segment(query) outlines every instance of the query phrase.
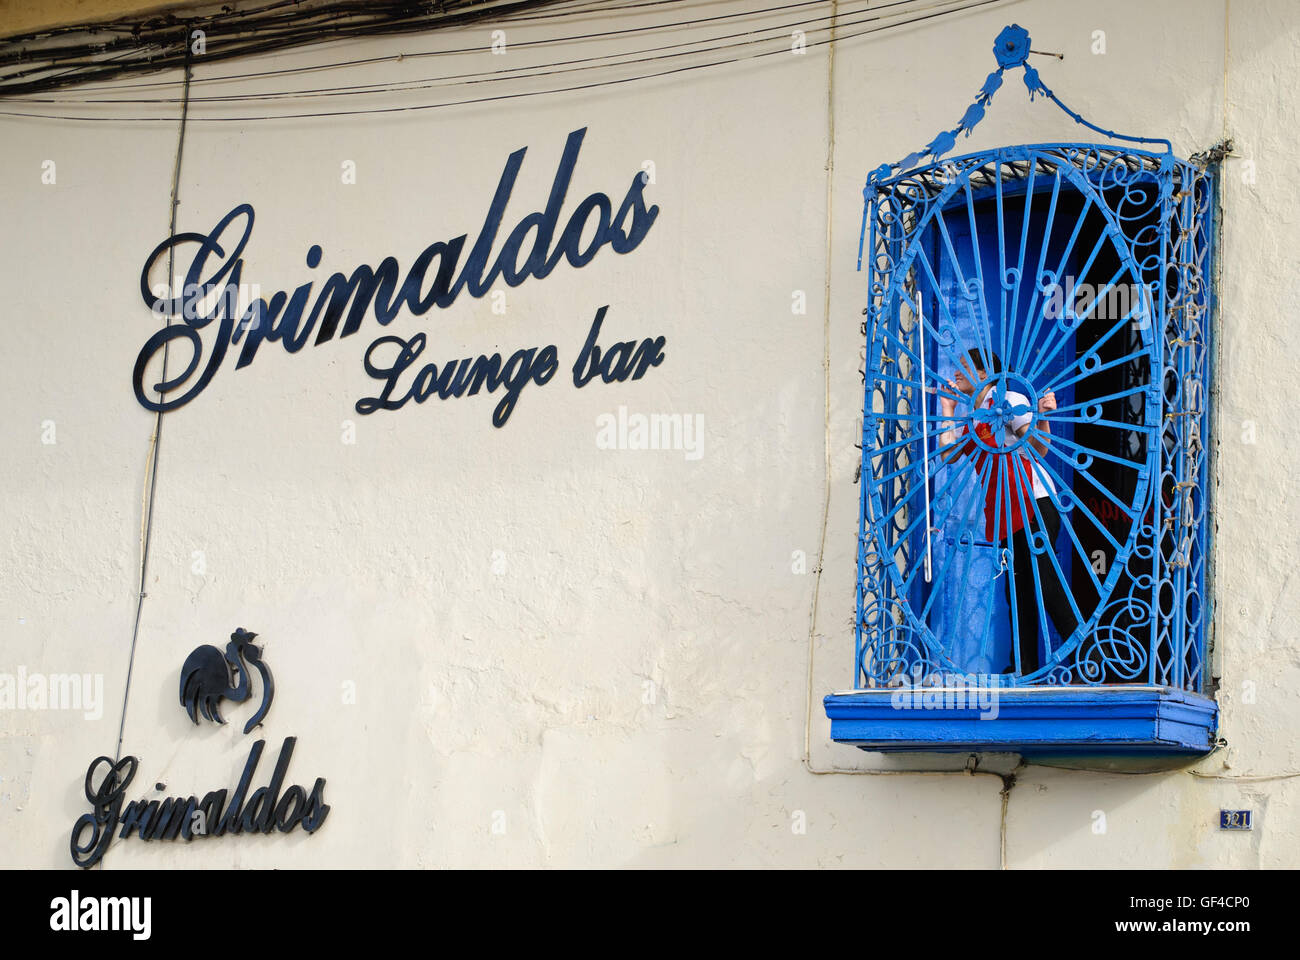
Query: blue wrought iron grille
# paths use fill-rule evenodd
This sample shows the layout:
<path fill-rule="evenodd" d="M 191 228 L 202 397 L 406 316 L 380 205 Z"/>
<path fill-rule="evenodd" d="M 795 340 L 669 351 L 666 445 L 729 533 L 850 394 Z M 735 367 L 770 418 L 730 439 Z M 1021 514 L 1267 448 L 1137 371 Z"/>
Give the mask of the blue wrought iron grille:
<path fill-rule="evenodd" d="M 1002 685 L 1152 684 L 1205 693 L 1207 457 L 1214 173 L 1206 164 L 1176 159 L 1166 142 L 1110 136 L 1166 145 L 1164 153 L 1085 142 L 1009 146 L 892 174 L 895 166 L 880 167 L 867 182 L 862 248 L 868 275 L 856 631 L 856 688 L 872 688 L 948 673 L 1003 674 Z M 937 137 L 926 152 L 937 157 L 980 118 L 1006 67 L 1024 63 L 1001 64 L 957 130 Z M 1025 66 L 1029 91 L 1057 100 Z"/>

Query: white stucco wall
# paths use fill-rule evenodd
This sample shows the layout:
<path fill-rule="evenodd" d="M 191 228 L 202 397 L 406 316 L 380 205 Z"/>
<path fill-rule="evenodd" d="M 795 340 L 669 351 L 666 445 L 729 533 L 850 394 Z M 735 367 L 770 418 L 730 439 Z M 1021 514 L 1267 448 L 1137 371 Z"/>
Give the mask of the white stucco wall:
<path fill-rule="evenodd" d="M 477 232 L 509 153 L 528 148 L 500 236 L 544 203 L 567 134 L 588 128 L 564 211 L 595 190 L 618 204 L 642 162 L 653 161 L 658 218 L 639 247 L 506 289 L 506 313 L 464 293 L 450 306 L 290 354 L 268 342 L 245 370 L 228 360 L 199 398 L 163 418 L 147 589 L 125 716 L 123 751 L 142 760 L 131 798 L 233 788 L 253 738 L 241 732 L 252 707 L 227 708 L 228 726 L 192 725 L 177 704 L 177 673 L 188 651 L 243 626 L 258 633 L 277 683 L 257 785 L 264 783 L 283 737 L 298 736 L 289 782 L 326 778 L 330 817 L 318 833 L 113 845 L 106 867 L 590 865 L 997 866 L 1002 780 L 991 776 L 867 775 L 867 771 L 962 766 L 963 758 L 875 757 L 830 743 L 820 697 L 851 682 L 862 275 L 854 272 L 863 178 L 954 124 L 992 65 L 991 40 L 1010 21 L 1066 60 L 1035 59 L 1045 82 L 1085 116 L 1120 131 L 1169 136 L 1183 157 L 1232 136 L 1238 155 L 1225 165 L 1215 593 L 1223 750 L 1189 771 L 1139 776 L 1025 767 L 1011 796 L 1006 825 L 1009 866 L 1296 866 L 1300 858 L 1296 779 L 1253 779 L 1298 771 L 1300 655 L 1294 638 L 1297 502 L 1285 494 L 1296 463 L 1285 400 L 1300 243 L 1295 155 L 1300 9 L 1285 1 L 1232 4 L 1227 41 L 1224 0 L 1073 3 L 1027 0 L 843 41 L 828 72 L 827 47 L 568 94 L 370 116 L 226 123 L 227 107 L 195 103 L 185 139 L 177 230 L 207 232 L 239 202 L 257 210 L 244 275 L 268 294 L 395 255 L 404 270 L 428 243 Z M 129 385 L 136 354 L 157 325 L 137 293 L 142 262 L 167 233 L 176 123 L 0 119 L 5 406 L 0 521 L 9 538 L 0 569 L 0 669 L 103 675 L 103 714 L 17 709 L 0 715 L 0 865 L 64 867 L 88 762 L 116 750 L 138 587 L 141 511 L 153 423 Z M 361 366 L 372 339 L 427 331 L 429 361 L 556 344 L 560 370 L 546 387 L 527 386 L 504 429 L 489 422 L 499 395 L 436 401 L 358 417 L 352 404 L 377 386 Z M 488 29 L 321 46 L 268 59 L 197 67 L 197 76 L 473 45 L 484 52 L 305 75 L 361 83 L 489 70 L 543 56 L 590 56 L 628 46 L 597 41 L 493 58 Z M 609 305 L 600 342 L 666 336 L 665 362 L 634 382 L 572 387 L 569 369 L 600 306 Z M 1028 103 L 1017 72 L 961 150 L 1088 136 L 1048 103 Z M 600 449 L 596 419 L 619 410 L 703 416 L 703 453 Z M 422 93 L 313 101 L 313 105 L 411 106 L 447 96 Z M 1220 807 L 1254 809 L 1253 833 L 1218 831 Z M 195 87 L 195 93 L 285 89 L 283 77 Z M 581 21 L 592 32 L 655 22 L 625 14 Z M 506 32 L 512 45 L 559 28 L 518 26 Z M 825 555 L 810 646 L 810 622 L 825 515 Z M 325 248 L 318 270 L 302 263 L 312 242 Z M 666 42 L 729 31 L 689 27 Z M 1106 31 L 1106 54 L 1091 54 L 1094 30 Z M 343 162 L 355 162 L 356 184 L 341 183 Z"/>

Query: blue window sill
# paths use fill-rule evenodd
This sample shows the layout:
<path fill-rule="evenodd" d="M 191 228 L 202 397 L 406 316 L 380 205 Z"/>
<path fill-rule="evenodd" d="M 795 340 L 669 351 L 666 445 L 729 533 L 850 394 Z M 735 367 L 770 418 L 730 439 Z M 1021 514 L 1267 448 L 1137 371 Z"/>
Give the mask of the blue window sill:
<path fill-rule="evenodd" d="M 981 690 L 935 687 L 857 690 L 830 694 L 823 699 L 833 741 L 876 752 L 898 751 L 1129 754 L 1204 754 L 1213 748 L 1219 711 L 1213 699 L 1166 686 L 1117 686 L 995 687 Z"/>

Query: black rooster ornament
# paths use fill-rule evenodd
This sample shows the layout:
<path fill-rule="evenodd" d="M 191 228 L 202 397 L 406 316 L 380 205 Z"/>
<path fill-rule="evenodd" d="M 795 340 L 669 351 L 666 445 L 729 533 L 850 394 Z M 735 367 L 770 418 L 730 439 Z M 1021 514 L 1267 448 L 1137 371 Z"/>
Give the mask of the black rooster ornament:
<path fill-rule="evenodd" d="M 262 721 L 269 709 L 274 693 L 274 685 L 269 669 L 261 659 L 262 649 L 251 642 L 258 635 L 239 627 L 231 636 L 224 655 L 219 648 L 211 645 L 200 645 L 188 655 L 181 670 L 180 683 L 180 702 L 194 723 L 198 725 L 198 712 L 210 720 L 224 724 L 219 711 L 219 703 L 222 698 L 235 702 L 243 702 L 251 696 L 248 664 L 256 668 L 262 679 L 262 702 L 260 708 L 247 723 L 243 732 L 247 734 Z"/>

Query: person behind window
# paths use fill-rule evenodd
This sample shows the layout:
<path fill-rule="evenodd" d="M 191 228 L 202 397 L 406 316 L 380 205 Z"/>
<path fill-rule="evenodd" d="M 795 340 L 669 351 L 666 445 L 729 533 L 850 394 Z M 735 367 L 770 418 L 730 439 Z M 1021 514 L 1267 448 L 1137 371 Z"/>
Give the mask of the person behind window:
<path fill-rule="evenodd" d="M 1060 517 L 1051 497 L 1057 492 L 1050 476 L 1020 449 L 995 452 L 992 464 L 985 463 L 990 452 L 1014 446 L 1034 421 L 1028 397 L 1009 389 L 1004 396 L 1009 407 L 1023 409 L 1003 425 L 1000 441 L 995 441 L 993 425 L 983 420 L 976 422 L 974 431 L 978 439 L 958 444 L 958 435 L 952 420 L 940 424 L 940 446 L 951 448 L 941 456 L 949 464 L 963 456 L 972 456 L 977 479 L 988 473 L 985 491 L 986 540 L 997 543 L 1000 552 L 1012 546 L 1015 595 L 1013 603 L 1010 577 L 1003 581 L 1015 632 L 1019 638 L 1021 675 L 1027 675 L 1039 669 L 1038 606 L 1034 580 L 1035 559 L 1042 597 L 1042 605 L 1064 640 L 1074 632 L 1078 622 L 1051 558 L 1060 528 Z M 993 407 L 991 379 L 976 393 L 975 384 L 988 380 L 981 351 L 972 349 L 961 360 L 952 380 L 947 383 L 950 393 L 974 396 L 972 407 L 977 410 Z M 1054 392 L 1048 390 L 1038 401 L 1037 433 L 1026 441 L 1040 456 L 1045 456 L 1050 438 L 1050 422 L 1042 416 L 1058 408 Z M 1029 532 L 1043 531 L 1047 538 L 1046 550 L 1035 558 L 1030 546 Z M 939 393 L 940 414 L 948 419 L 955 415 L 956 397 Z M 1000 359 L 990 350 L 988 354 L 993 374 L 1001 373 Z M 963 427 L 960 436 L 969 436 L 968 427 Z M 1014 673 L 1014 663 L 1004 671 Z"/>

